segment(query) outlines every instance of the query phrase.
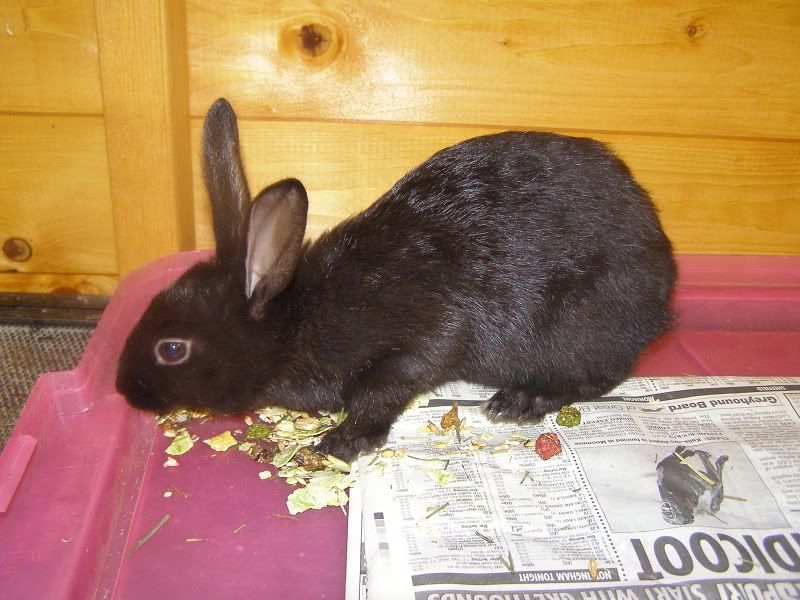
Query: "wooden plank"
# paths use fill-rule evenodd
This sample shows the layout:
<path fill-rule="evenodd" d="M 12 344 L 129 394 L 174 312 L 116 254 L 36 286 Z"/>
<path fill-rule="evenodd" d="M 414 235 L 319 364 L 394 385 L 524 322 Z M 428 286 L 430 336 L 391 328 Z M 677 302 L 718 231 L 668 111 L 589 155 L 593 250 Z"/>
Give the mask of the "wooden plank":
<path fill-rule="evenodd" d="M 0 73 L 0 111 L 79 113 L 102 113 L 102 106 L 93 0 L 0 0 L 0 53 L 3 63 Z"/>
<path fill-rule="evenodd" d="M 604 135 L 599 138 L 613 145 L 655 199 L 667 231 L 680 253 L 705 253 L 800 254 L 800 143 L 630 135 Z M 296 176 L 306 184 L 310 195 L 309 237 L 314 237 L 347 216 L 368 206 L 411 168 L 441 148 L 464 139 L 493 131 L 487 128 L 479 128 L 339 123 L 292 123 L 277 121 L 240 121 L 245 166 L 254 195 L 263 186 L 282 177 Z M 209 208 L 201 180 L 195 177 L 197 247 L 213 247 Z M 193 120 L 193 154 L 197 162 L 201 120 Z"/>
<path fill-rule="evenodd" d="M 188 108 L 188 75 L 186 63 L 184 3 L 165 0 L 150 0 L 146 2 L 122 3 L 112 0 L 96 0 L 96 6 L 112 200 L 115 224 L 119 273 L 123 275 L 136 268 L 163 255 L 191 248 L 194 242 L 192 216 L 190 142 Z"/>
<path fill-rule="evenodd" d="M 0 290 L 8 292 L 18 292 L 44 294 L 76 294 L 109 296 L 113 294 L 119 282 L 118 277 L 106 275 L 78 274 L 17 273 L 0 273 Z"/>
<path fill-rule="evenodd" d="M 108 296 L 55 293 L 45 294 L 29 293 L 0 293 L 0 322 L 21 323 L 83 324 L 96 324 L 100 318 L 109 301 Z"/>
<path fill-rule="evenodd" d="M 23 262 L 12 261 L 0 252 L 0 271 L 59 273 L 86 273 L 111 274 L 117 271 L 105 148 L 105 138 L 102 117 L 24 116 L 0 116 L 0 159 L 3 175 L 0 179 L 0 246 L 10 238 L 20 238 L 29 244 L 32 252 L 30 259 Z"/>
<path fill-rule="evenodd" d="M 612 144 L 621 156 L 628 161 L 637 177 L 651 193 L 660 209 L 664 226 L 680 253 L 764 254 L 800 254 L 800 142 L 775 142 L 615 135 L 598 137 Z"/>
<path fill-rule="evenodd" d="M 237 0 L 235 12 L 216 0 L 190 0 L 187 11 L 193 116 L 202 116 L 217 95 L 227 94 L 246 118 L 351 120 L 480 125 L 567 130 L 661 132 L 695 135 L 800 138 L 800 2 L 721 0 L 712 4 L 689 0 L 605 0 L 589 3 L 570 0 L 463 2 L 459 0 L 377 0 L 368 2 L 296 0 Z"/>

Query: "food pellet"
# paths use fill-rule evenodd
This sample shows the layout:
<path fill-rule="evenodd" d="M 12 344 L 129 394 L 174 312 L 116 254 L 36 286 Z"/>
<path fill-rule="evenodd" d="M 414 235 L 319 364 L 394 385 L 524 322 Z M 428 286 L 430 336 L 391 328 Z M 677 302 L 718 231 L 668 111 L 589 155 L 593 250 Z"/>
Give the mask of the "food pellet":
<path fill-rule="evenodd" d="M 581 414 L 579 410 L 571 406 L 562 406 L 556 418 L 556 423 L 561 426 L 568 427 L 574 427 L 581 423 Z"/>
<path fill-rule="evenodd" d="M 544 460 L 547 460 L 561 453 L 562 452 L 560 441 L 557 434 L 550 432 L 541 434 L 537 437 L 534 448 L 536 453 Z"/>

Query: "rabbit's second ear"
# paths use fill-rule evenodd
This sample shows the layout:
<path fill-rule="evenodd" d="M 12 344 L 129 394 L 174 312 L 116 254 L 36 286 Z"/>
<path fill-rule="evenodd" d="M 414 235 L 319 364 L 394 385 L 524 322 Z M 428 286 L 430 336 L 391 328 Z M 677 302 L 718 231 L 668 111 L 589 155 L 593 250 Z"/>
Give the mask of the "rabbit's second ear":
<path fill-rule="evenodd" d="M 263 316 L 265 304 L 283 290 L 292 278 L 300 255 L 307 220 L 308 202 L 306 191 L 302 183 L 295 179 L 286 179 L 264 189 L 254 201 L 250 211 L 247 240 L 245 292 L 250 300 L 250 315 L 257 318 Z"/>
<path fill-rule="evenodd" d="M 232 107 L 225 99 L 220 98 L 211 107 L 206 117 L 203 130 L 203 174 L 212 209 L 213 223 L 218 261 L 230 269 L 240 269 L 244 253 L 244 229 L 251 199 L 240 155 L 237 119 Z"/>

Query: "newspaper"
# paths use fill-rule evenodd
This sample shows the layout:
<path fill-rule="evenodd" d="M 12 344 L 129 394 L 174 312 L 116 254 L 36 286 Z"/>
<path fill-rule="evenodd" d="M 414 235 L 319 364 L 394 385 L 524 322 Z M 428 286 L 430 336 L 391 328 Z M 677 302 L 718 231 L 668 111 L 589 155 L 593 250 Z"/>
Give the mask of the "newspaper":
<path fill-rule="evenodd" d="M 629 379 L 599 402 L 576 403 L 583 420 L 576 428 L 558 426 L 552 413 L 539 424 L 512 425 L 488 423 L 478 407 L 494 390 L 463 384 L 450 384 L 435 391 L 396 421 L 384 451 L 358 459 L 359 486 L 351 495 L 349 531 L 347 600 L 408 600 L 798 600 L 800 590 L 800 378 L 706 377 L 658 378 Z M 544 461 L 525 442 L 545 432 L 558 433 L 562 453 Z M 434 433 L 443 415 L 455 400 L 463 423 L 458 431 Z"/>

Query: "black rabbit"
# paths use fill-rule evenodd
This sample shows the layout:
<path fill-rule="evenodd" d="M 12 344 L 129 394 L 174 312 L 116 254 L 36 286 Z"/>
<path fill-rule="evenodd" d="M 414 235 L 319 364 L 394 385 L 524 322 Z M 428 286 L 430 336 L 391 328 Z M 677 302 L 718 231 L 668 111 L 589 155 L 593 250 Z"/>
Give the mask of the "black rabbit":
<path fill-rule="evenodd" d="M 290 178 L 265 188 L 252 203 L 239 153 L 236 117 L 228 102 L 220 98 L 207 114 L 203 137 L 204 174 L 213 210 L 217 258 L 195 265 L 170 288 L 158 294 L 127 341 L 120 360 L 117 387 L 135 407 L 162 412 L 185 406 L 235 414 L 271 403 L 302 410 L 348 410 L 347 419 L 324 439 L 318 449 L 348 460 L 383 443 L 393 422 L 414 395 L 450 380 L 462 379 L 500 388 L 484 408 L 496 420 L 531 421 L 570 402 L 597 398 L 622 381 L 631 371 L 641 350 L 671 323 L 669 305 L 676 272 L 670 243 L 664 234 L 652 202 L 621 160 L 599 141 L 547 133 L 510 132 L 473 138 L 441 151 L 408 173 L 366 211 L 349 218 L 312 243 L 303 243 L 308 203 L 302 183 Z"/>

